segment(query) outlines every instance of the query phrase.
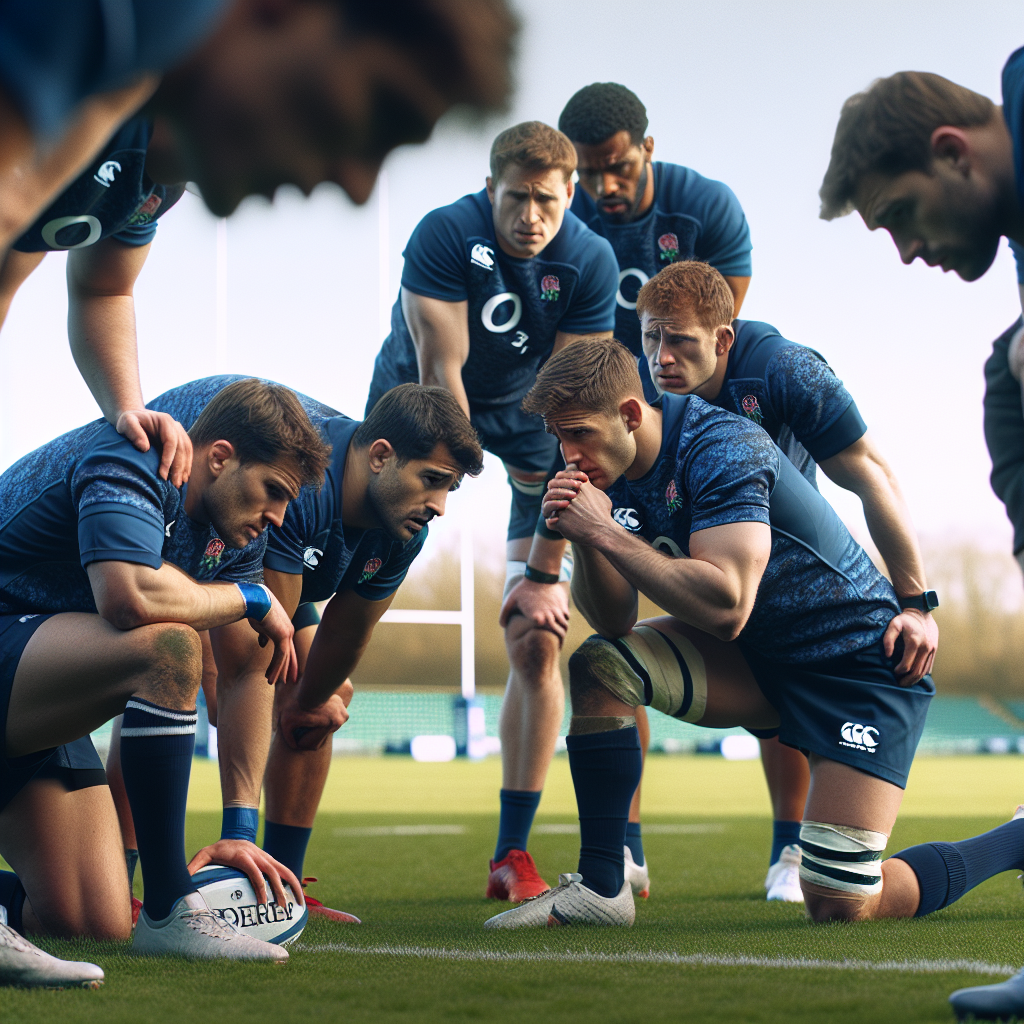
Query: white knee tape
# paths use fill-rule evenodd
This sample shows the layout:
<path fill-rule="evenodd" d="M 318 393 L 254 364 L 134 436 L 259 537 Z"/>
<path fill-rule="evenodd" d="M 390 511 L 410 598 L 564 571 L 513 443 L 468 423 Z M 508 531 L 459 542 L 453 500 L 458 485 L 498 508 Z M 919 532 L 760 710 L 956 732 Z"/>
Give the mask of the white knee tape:
<path fill-rule="evenodd" d="M 559 582 L 571 582 L 574 564 L 574 559 L 572 547 L 568 546 L 562 558 L 559 575 Z"/>
<path fill-rule="evenodd" d="M 800 876 L 802 880 L 824 887 L 865 896 L 875 895 L 882 890 L 881 861 L 888 838 L 883 833 L 810 821 L 803 821 L 800 832 L 800 842 L 802 853 Z"/>
<path fill-rule="evenodd" d="M 684 634 L 674 631 L 664 633 L 650 626 L 640 624 L 624 637 L 612 641 L 596 636 L 589 638 L 579 649 L 578 653 L 585 655 L 595 676 L 619 699 L 632 706 L 646 704 L 673 717 L 690 722 L 698 722 L 704 715 L 707 697 L 707 679 L 702 655 Z"/>

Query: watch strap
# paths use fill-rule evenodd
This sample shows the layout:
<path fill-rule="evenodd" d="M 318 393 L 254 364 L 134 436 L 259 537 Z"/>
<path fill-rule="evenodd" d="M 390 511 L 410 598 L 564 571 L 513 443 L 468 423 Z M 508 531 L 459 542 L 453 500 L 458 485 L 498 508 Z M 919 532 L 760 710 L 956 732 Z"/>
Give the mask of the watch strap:
<path fill-rule="evenodd" d="M 530 581 L 545 584 L 553 584 L 558 583 L 560 578 L 558 574 L 549 573 L 543 572 L 527 564 L 524 573 L 525 578 Z"/>
<path fill-rule="evenodd" d="M 939 607 L 939 600 L 937 594 L 934 590 L 929 590 L 917 595 L 898 597 L 898 602 L 901 608 L 905 610 L 911 608 L 927 613 Z"/>

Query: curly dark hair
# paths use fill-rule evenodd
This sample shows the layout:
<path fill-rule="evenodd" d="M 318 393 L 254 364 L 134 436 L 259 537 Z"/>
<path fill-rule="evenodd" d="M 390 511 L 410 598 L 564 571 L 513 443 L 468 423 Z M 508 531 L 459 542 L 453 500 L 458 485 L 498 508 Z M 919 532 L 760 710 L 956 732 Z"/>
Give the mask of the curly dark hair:
<path fill-rule="evenodd" d="M 573 141 L 586 145 L 598 145 L 617 133 L 624 130 L 629 132 L 632 143 L 638 145 L 643 141 L 648 125 L 646 108 L 632 91 L 620 84 L 608 82 L 591 84 L 577 91 L 566 104 L 559 118 L 558 128 Z"/>

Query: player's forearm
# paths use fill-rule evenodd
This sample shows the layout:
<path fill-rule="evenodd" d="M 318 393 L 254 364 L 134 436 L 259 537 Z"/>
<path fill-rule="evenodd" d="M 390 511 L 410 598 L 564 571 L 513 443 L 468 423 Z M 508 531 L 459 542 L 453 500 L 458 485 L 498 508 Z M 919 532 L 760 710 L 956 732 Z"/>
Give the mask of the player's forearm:
<path fill-rule="evenodd" d="M 640 538 L 612 525 L 600 537 L 596 545 L 621 576 L 670 615 L 726 641 L 734 640 L 745 624 L 753 604 L 753 598 L 737 580 L 712 563 L 698 558 L 674 557 L 657 551 Z"/>
<path fill-rule="evenodd" d="M 560 573 L 563 557 L 565 553 L 567 542 L 563 539 L 554 540 L 538 534 L 534 534 L 526 563 L 531 567 L 542 572 L 556 575 Z"/>
<path fill-rule="evenodd" d="M 879 482 L 862 497 L 865 520 L 871 537 L 888 570 L 894 588 L 899 596 L 911 596 L 920 594 L 927 590 L 926 574 L 916 532 L 911 521 L 909 510 L 895 481 L 887 479 Z"/>
<path fill-rule="evenodd" d="M 438 386 L 446 389 L 455 397 L 463 411 L 468 417 L 470 413 L 468 398 L 462 378 L 462 364 L 456 360 L 441 358 L 432 358 L 428 356 L 421 356 L 419 360 L 420 374 L 420 383 L 424 385 Z"/>
<path fill-rule="evenodd" d="M 103 296 L 80 296 L 70 288 L 68 330 L 71 349 L 77 366 L 106 419 L 114 424 L 123 411 L 141 409 L 144 404 L 139 373 L 134 300 L 131 295 Z"/>
<path fill-rule="evenodd" d="M 330 698 L 345 682 L 356 668 L 371 638 L 372 630 L 345 630 L 335 633 L 322 622 L 311 647 L 305 669 L 299 682 L 298 703 L 305 711 L 317 708 Z"/>
<path fill-rule="evenodd" d="M 606 637 L 623 636 L 633 628 L 638 616 L 637 592 L 596 548 L 574 544 L 574 565 L 571 589 L 574 602 L 594 630 Z"/>

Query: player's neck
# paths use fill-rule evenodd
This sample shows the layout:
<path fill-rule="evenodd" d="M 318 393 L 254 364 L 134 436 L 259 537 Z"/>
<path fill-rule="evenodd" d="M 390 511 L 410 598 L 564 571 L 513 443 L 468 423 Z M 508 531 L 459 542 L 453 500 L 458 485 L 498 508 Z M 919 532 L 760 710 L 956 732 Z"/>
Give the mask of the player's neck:
<path fill-rule="evenodd" d="M 641 424 L 632 432 L 636 446 L 636 454 L 633 462 L 624 475 L 629 480 L 637 480 L 650 471 L 660 455 L 662 443 L 662 424 L 663 418 L 661 409 L 644 404 Z"/>
<path fill-rule="evenodd" d="M 694 389 L 693 394 L 708 402 L 714 402 L 720 395 L 728 369 L 729 351 L 717 358 L 716 366 L 713 374 L 705 383 Z"/>
<path fill-rule="evenodd" d="M 643 195 L 634 219 L 639 219 L 645 216 L 653 206 L 655 198 L 655 177 L 653 169 L 653 162 L 649 162 L 647 166 L 646 182 Z"/>
<path fill-rule="evenodd" d="M 371 471 L 369 466 L 366 449 L 357 449 L 350 443 L 346 454 L 342 485 L 342 501 L 341 516 L 343 526 L 354 529 L 372 529 L 379 528 L 381 524 L 377 521 L 368 498 Z"/>

